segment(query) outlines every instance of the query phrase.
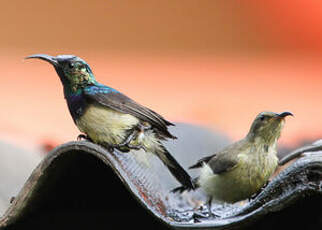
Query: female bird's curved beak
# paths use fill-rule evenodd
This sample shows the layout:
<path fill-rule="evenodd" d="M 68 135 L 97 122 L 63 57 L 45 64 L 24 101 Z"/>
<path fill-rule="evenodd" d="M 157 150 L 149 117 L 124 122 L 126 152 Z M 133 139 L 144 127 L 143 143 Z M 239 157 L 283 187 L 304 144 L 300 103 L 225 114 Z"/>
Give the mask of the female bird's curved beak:
<path fill-rule="evenodd" d="M 283 112 L 275 115 L 277 116 L 275 117 L 281 118 L 285 118 L 287 116 L 295 116 L 290 112 Z"/>
<path fill-rule="evenodd" d="M 36 54 L 34 55 L 33 55 L 25 57 L 25 59 L 29 59 L 34 58 L 40 59 L 46 61 L 50 63 L 55 67 L 58 67 L 59 64 L 56 58 L 57 57 L 49 56 L 51 55 L 41 54 Z"/>

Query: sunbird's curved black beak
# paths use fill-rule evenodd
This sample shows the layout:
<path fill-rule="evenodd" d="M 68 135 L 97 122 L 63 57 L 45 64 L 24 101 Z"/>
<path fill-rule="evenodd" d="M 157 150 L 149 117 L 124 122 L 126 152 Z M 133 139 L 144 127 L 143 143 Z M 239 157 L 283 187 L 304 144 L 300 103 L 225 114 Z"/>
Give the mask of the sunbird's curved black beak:
<path fill-rule="evenodd" d="M 34 55 L 33 55 L 25 57 L 25 59 L 29 59 L 34 58 L 40 59 L 48 62 L 52 64 L 53 66 L 58 67 L 59 64 L 56 58 L 57 57 L 49 56 L 51 55 L 41 54 L 36 54 Z"/>
<path fill-rule="evenodd" d="M 295 116 L 290 112 L 283 112 L 275 115 L 280 118 L 285 118 L 287 116 Z"/>

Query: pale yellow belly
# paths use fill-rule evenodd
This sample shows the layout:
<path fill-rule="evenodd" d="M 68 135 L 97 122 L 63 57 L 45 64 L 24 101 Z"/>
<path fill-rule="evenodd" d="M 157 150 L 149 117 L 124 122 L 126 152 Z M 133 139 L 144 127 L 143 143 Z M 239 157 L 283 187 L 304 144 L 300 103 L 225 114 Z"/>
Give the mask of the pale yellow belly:
<path fill-rule="evenodd" d="M 135 117 L 129 114 L 124 114 L 107 108 L 99 105 L 90 105 L 87 109 L 83 115 L 75 122 L 80 131 L 87 134 L 94 142 L 99 143 L 118 144 L 124 141 L 127 135 L 127 130 L 131 129 L 139 123 L 139 120 Z"/>
<path fill-rule="evenodd" d="M 268 153 L 259 158 L 246 157 L 245 155 L 240 156 L 240 162 L 236 166 L 236 167 L 229 171 L 218 175 L 212 173 L 212 172 L 208 165 L 204 165 L 201 171 L 199 182 L 200 185 L 208 195 L 212 197 L 216 200 L 221 201 L 232 203 L 249 198 L 253 194 L 259 191 L 263 187 L 270 177 L 274 172 L 277 166 L 278 159 L 274 153 Z"/>

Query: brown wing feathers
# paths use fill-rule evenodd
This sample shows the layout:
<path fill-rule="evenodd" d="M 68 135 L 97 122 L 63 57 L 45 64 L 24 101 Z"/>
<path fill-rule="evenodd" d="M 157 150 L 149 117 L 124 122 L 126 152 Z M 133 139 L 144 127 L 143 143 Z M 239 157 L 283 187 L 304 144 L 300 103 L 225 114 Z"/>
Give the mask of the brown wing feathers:
<path fill-rule="evenodd" d="M 124 95 L 118 92 L 114 92 L 112 93 L 107 93 L 87 94 L 88 99 L 93 100 L 98 103 L 120 112 L 130 114 L 134 116 L 143 121 L 150 123 L 152 127 L 157 129 L 162 135 L 169 138 L 176 139 L 176 137 L 171 134 L 168 130 L 167 126 L 175 125 L 170 122 L 166 120 L 160 115 L 153 111 L 137 103 L 131 99 Z"/>

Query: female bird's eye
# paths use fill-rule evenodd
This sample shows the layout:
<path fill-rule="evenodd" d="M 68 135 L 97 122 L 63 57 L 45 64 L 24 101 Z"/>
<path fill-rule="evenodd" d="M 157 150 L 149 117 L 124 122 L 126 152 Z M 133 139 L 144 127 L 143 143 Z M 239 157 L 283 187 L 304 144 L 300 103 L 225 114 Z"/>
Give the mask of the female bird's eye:
<path fill-rule="evenodd" d="M 264 121 L 265 117 L 266 116 L 260 116 L 260 120 L 263 121 Z"/>
<path fill-rule="evenodd" d="M 74 68 L 74 63 L 70 63 L 68 64 L 70 69 Z"/>

